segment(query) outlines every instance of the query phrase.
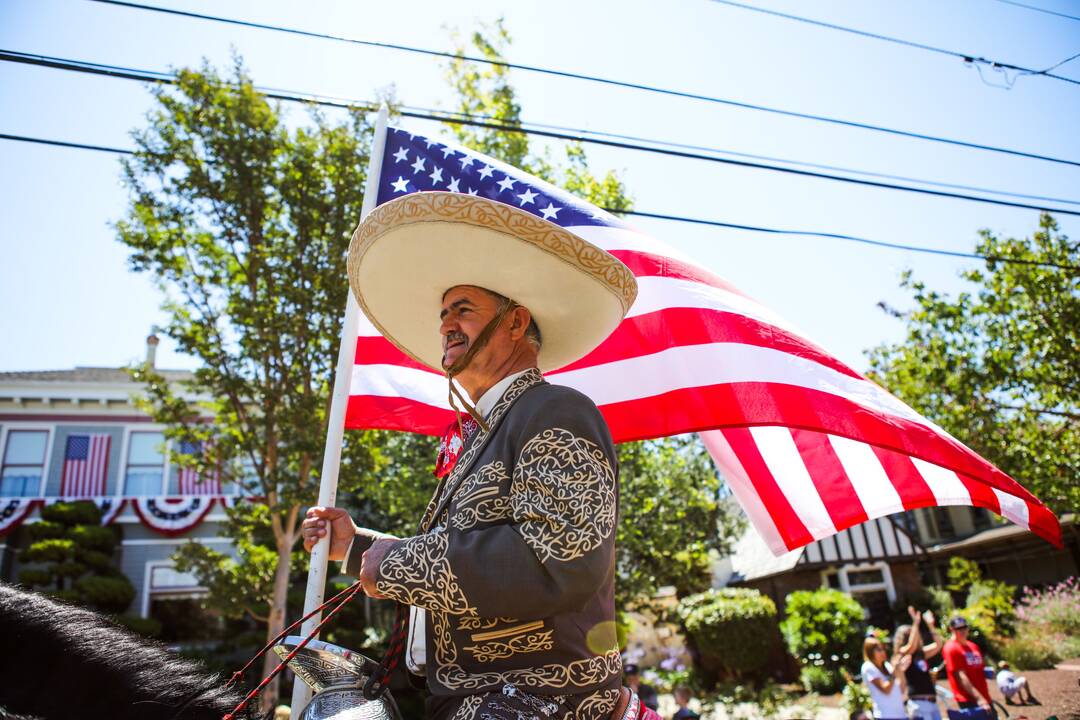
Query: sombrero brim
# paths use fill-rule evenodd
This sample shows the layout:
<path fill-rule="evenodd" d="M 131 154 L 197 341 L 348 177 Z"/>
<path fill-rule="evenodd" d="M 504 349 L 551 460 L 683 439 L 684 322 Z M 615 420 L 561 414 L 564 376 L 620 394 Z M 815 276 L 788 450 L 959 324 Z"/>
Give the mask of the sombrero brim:
<path fill-rule="evenodd" d="M 350 285 L 364 313 L 388 340 L 420 363 L 441 372 L 442 351 L 439 313 L 444 292 L 454 286 L 471 285 L 498 292 L 529 309 L 541 331 L 542 345 L 537 363 L 542 371 L 557 369 L 584 357 L 613 331 L 635 300 L 637 289 L 633 274 L 617 258 L 560 227 L 520 209 L 484 198 L 447 192 L 423 192 L 403 196 L 376 208 L 357 228 L 351 242 L 348 263 Z"/>

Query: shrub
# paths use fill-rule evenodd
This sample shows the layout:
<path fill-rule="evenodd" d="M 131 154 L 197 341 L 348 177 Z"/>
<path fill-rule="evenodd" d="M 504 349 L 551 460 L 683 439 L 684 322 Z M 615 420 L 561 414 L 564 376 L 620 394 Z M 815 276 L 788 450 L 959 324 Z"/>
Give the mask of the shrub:
<path fill-rule="evenodd" d="M 872 708 L 871 699 L 869 689 L 865 683 L 855 681 L 848 679 L 845 683 L 842 693 L 842 700 L 841 705 L 845 711 L 850 716 L 860 710 L 870 712 Z"/>
<path fill-rule="evenodd" d="M 120 612 L 126 609 L 134 599 L 135 591 L 129 580 L 125 577 L 86 576 L 81 578 L 75 582 L 74 589 L 80 593 L 84 602 L 91 606 L 105 611 Z"/>
<path fill-rule="evenodd" d="M 976 616 L 981 629 L 988 634 L 995 637 L 1009 637 L 1014 633 L 1017 615 L 1012 603 L 1015 587 L 996 580 L 981 580 L 971 585 L 967 598 L 967 606 L 963 612 L 966 616 Z"/>
<path fill-rule="evenodd" d="M 928 586 L 926 589 L 930 604 L 929 607 L 935 615 L 940 626 L 944 627 L 948 620 L 955 612 L 955 607 L 952 596 L 948 590 L 939 586 Z"/>
<path fill-rule="evenodd" d="M 856 667 L 861 659 L 861 645 L 864 627 L 862 607 L 852 597 L 837 590 L 823 589 L 814 591 L 796 591 L 786 597 L 786 619 L 779 625 L 788 649 L 804 666 L 829 667 L 834 669 L 834 674 L 842 667 Z M 838 675 L 834 687 L 839 687 Z"/>
<path fill-rule="evenodd" d="M 982 574 L 977 564 L 973 561 L 955 555 L 950 561 L 947 571 L 948 583 L 948 589 L 953 592 L 962 593 L 968 590 L 971 585 L 982 580 Z"/>
<path fill-rule="evenodd" d="M 1053 647 L 1038 639 L 1016 638 L 1003 644 L 1000 651 L 1002 659 L 1008 661 L 1015 670 L 1027 670 L 1052 669 L 1061 659 Z"/>
<path fill-rule="evenodd" d="M 767 661 L 769 649 L 769 639 L 775 635 L 777 609 L 771 599 L 756 590 L 743 588 L 723 588 L 689 596 L 680 601 L 677 612 L 682 623 L 700 653 L 731 672 L 737 674 L 758 669 Z"/>
<path fill-rule="evenodd" d="M 162 624 L 157 620 L 153 618 L 145 618 L 129 614 L 112 616 L 113 621 L 133 632 L 142 636 L 154 638 L 160 636 L 162 629 Z"/>
<path fill-rule="evenodd" d="M 831 668 L 815 665 L 805 665 L 800 672 L 800 681 L 807 692 L 822 694 L 832 694 L 842 685 L 842 678 L 839 672 Z"/>
<path fill-rule="evenodd" d="M 1025 587 L 1017 610 L 1018 618 L 1026 624 L 1042 626 L 1048 631 L 1075 638 L 1080 638 L 1080 582 L 1075 576 L 1041 591 Z"/>

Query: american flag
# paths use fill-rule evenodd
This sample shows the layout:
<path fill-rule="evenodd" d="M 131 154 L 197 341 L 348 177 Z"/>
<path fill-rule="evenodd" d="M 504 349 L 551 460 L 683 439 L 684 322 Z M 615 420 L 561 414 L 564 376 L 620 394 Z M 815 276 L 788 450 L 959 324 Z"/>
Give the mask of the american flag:
<path fill-rule="evenodd" d="M 81 434 L 67 436 L 61 483 L 61 496 L 68 498 L 83 498 L 101 496 L 105 494 L 107 468 L 110 445 L 110 434 Z"/>
<path fill-rule="evenodd" d="M 380 204 L 407 193 L 436 190 L 479 195 L 519 207 L 558 224 L 618 257 L 636 276 L 640 294 L 625 320 L 607 340 L 582 360 L 545 375 L 550 382 L 572 386 L 590 396 L 604 414 L 616 443 L 697 431 L 750 518 L 775 553 L 783 553 L 872 518 L 921 507 L 958 504 L 985 507 L 1060 545 L 1060 528 L 1054 515 L 1021 485 L 896 398 L 807 339 L 776 314 L 656 238 L 542 180 L 466 148 L 393 128 L 388 131 L 378 193 Z M 403 355 L 361 315 L 346 423 L 349 428 L 380 428 L 439 435 L 452 420 L 443 377 Z"/>
<path fill-rule="evenodd" d="M 178 493 L 185 496 L 190 495 L 221 495 L 220 480 L 217 472 L 211 472 L 208 477 L 200 478 L 198 471 L 192 467 L 181 466 L 178 471 Z M 202 443 L 197 442 L 181 441 L 179 450 L 180 454 L 196 457 L 202 455 L 203 451 Z"/>

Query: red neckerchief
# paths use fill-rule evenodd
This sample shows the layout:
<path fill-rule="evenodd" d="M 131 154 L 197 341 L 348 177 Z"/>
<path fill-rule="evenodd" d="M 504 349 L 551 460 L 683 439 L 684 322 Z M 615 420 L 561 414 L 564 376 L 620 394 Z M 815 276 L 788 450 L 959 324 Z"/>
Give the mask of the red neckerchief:
<path fill-rule="evenodd" d="M 461 421 L 461 426 L 465 433 L 464 437 L 460 434 L 457 419 L 448 426 L 441 439 L 438 449 L 434 474 L 436 478 L 442 479 L 452 471 L 462 451 L 466 439 L 474 433 L 478 426 L 475 420 L 469 416 L 464 416 Z"/>

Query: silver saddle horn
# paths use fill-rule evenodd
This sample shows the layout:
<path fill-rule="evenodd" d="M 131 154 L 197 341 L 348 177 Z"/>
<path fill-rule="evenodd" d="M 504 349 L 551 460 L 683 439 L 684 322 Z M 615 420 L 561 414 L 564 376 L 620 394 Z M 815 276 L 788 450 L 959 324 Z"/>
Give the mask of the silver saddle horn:
<path fill-rule="evenodd" d="M 313 639 L 289 661 L 288 665 L 297 677 L 311 688 L 314 696 L 298 715 L 292 715 L 299 720 L 401 720 L 401 715 L 388 691 L 376 700 L 368 700 L 363 693 L 364 685 L 379 664 L 363 655 L 333 644 Z M 289 636 L 273 647 L 274 652 L 283 660 L 303 641 L 301 636 Z"/>

